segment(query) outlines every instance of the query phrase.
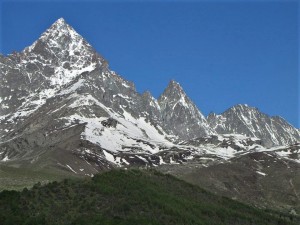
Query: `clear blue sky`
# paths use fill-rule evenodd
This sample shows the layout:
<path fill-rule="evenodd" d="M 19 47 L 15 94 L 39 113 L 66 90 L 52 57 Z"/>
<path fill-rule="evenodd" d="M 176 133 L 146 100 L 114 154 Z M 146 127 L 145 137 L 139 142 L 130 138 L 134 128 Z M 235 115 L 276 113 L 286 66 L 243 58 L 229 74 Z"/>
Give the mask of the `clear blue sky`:
<path fill-rule="evenodd" d="M 270 115 L 280 115 L 299 128 L 299 35 L 298 31 L 299 23 L 298 13 L 299 6 L 297 1 L 224 1 L 178 1 L 174 3 L 168 2 L 162 3 L 151 1 L 141 3 L 137 1 L 119 2 L 88 1 L 50 2 L 35 1 L 27 2 L 13 1 L 1 2 L 1 53 L 6 54 L 10 53 L 14 50 L 20 51 L 26 46 L 30 45 L 57 19 L 62 17 L 93 45 L 95 49 L 109 61 L 110 68 L 121 75 L 126 79 L 134 82 L 139 92 L 149 90 L 156 97 L 160 96 L 170 79 L 174 79 L 180 83 L 188 95 L 205 115 L 212 111 L 219 113 L 238 103 L 245 103 L 257 107 L 262 111 Z"/>

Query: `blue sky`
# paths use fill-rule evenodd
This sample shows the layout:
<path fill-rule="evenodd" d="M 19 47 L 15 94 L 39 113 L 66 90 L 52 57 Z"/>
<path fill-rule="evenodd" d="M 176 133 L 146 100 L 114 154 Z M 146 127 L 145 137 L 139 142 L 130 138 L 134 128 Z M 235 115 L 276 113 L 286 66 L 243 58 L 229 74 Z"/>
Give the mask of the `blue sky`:
<path fill-rule="evenodd" d="M 138 91 L 142 92 L 148 89 L 156 98 L 160 95 L 170 80 L 174 79 L 180 83 L 188 95 L 205 115 L 212 111 L 219 113 L 236 104 L 243 103 L 257 107 L 262 111 L 270 115 L 280 115 L 299 128 L 299 35 L 298 31 L 299 23 L 299 6 L 297 1 L 224 1 L 187 1 L 165 2 L 149 1 L 145 2 L 133 1 L 67 1 L 62 3 L 57 1 L 50 2 L 40 1 L 1 1 L 1 30 L 0 53 L 8 54 L 15 50 L 19 51 L 33 42 L 56 20 L 62 17 L 82 35 L 102 55 L 108 60 L 111 69 L 117 72 L 126 79 L 134 82 Z"/>

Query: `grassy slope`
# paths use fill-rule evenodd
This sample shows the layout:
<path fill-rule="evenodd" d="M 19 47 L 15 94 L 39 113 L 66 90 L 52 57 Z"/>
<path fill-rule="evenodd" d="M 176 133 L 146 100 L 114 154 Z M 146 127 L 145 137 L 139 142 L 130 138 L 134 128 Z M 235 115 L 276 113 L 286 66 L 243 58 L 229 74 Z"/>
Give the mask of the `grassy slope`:
<path fill-rule="evenodd" d="M 50 183 L 44 186 L 36 185 L 30 190 L 25 189 L 21 192 L 11 191 L 3 191 L 0 195 L 0 220 L 2 225 L 11 224 L 65 224 L 86 224 L 117 224 L 139 225 L 146 224 L 194 224 L 214 224 L 218 225 L 227 224 L 241 224 L 245 225 L 250 224 L 261 225 L 274 224 L 297 224 L 279 218 L 277 214 L 270 215 L 262 211 L 223 197 L 216 196 L 200 188 L 182 181 L 169 175 L 164 175 L 155 171 L 123 170 L 113 170 L 96 176 L 92 179 L 78 180 L 68 180 Z"/>
<path fill-rule="evenodd" d="M 51 169 L 45 170 L 47 169 L 41 170 L 42 169 L 36 170 L 32 168 L 15 168 L 10 166 L 0 165 L 0 191 L 5 190 L 21 190 L 26 187 L 31 187 L 35 184 L 39 182 L 42 182 L 43 184 L 48 183 L 54 181 L 58 181 L 68 177 L 76 177 L 74 173 L 71 173 L 67 171 Z"/>

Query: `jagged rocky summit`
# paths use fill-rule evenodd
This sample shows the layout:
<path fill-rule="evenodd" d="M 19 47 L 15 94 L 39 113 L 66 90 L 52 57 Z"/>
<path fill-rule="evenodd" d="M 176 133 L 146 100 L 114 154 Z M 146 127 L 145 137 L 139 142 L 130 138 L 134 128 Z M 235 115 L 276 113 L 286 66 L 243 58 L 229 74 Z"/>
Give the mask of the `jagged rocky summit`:
<path fill-rule="evenodd" d="M 260 112 L 257 108 L 251 107 L 245 104 L 241 104 L 234 106 L 224 112 L 220 115 L 216 115 L 215 113 L 211 113 L 207 118 L 209 125 L 219 134 L 233 133 L 245 135 L 251 137 L 256 137 L 261 139 L 264 146 L 269 147 L 276 146 L 293 144 L 299 142 L 300 138 L 300 134 L 299 130 L 294 127 L 282 118 L 278 116 L 268 116 L 267 114 Z"/>
<path fill-rule="evenodd" d="M 141 94 L 137 92 L 133 83 L 125 80 L 109 68 L 106 60 L 80 35 L 62 19 L 59 19 L 32 44 L 21 52 L 5 56 L 0 56 L 0 139 L 0 163 L 21 167 L 33 166 L 37 168 L 47 167 L 66 170 L 83 175 L 90 175 L 100 170 L 117 166 L 139 166 L 143 165 L 158 166 L 166 164 L 180 164 L 199 159 L 203 164 L 230 159 L 238 155 L 255 151 L 264 151 L 266 147 L 294 144 L 300 140 L 299 130 L 295 128 L 279 117 L 270 117 L 254 108 L 243 105 L 234 106 L 220 115 L 211 114 L 206 118 L 199 110 L 176 81 L 172 81 L 157 100 L 148 92 Z M 299 158 L 294 151 L 284 156 L 296 162 Z M 205 156 L 208 160 L 200 160 Z"/>

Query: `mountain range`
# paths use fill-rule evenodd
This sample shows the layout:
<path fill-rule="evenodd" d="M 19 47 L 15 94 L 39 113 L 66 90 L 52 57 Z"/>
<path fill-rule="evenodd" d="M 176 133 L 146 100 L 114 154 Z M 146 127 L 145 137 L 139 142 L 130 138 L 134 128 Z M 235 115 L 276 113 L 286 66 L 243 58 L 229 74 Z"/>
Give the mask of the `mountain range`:
<path fill-rule="evenodd" d="M 63 171 L 75 175 L 91 176 L 100 171 L 117 167 L 154 167 L 168 171 L 172 167 L 171 173 L 188 178 L 195 170 L 195 164 L 198 169 L 214 168 L 229 164 L 241 168 L 239 162 L 254 163 L 247 172 L 259 177 L 258 182 L 268 177 L 268 167 L 274 167 L 274 161 L 288 165 L 285 173 L 280 175 L 280 179 L 292 170 L 294 171 L 292 177 L 286 178 L 290 189 L 286 191 L 293 194 L 292 201 L 276 201 L 289 210 L 299 210 L 299 178 L 300 152 L 300 131 L 279 116 L 272 117 L 248 105 L 235 105 L 219 115 L 212 113 L 205 117 L 177 82 L 172 80 L 157 100 L 148 92 L 138 94 L 133 83 L 126 80 L 110 69 L 107 62 L 89 43 L 61 18 L 42 34 L 40 38 L 21 52 L 15 52 L 7 56 L 0 55 L 0 165 L 15 168 L 39 170 Z M 243 200 L 246 194 L 228 192 L 215 187 L 231 197 L 237 197 Z M 266 162 L 271 158 L 270 164 L 261 165 L 260 160 Z"/>

